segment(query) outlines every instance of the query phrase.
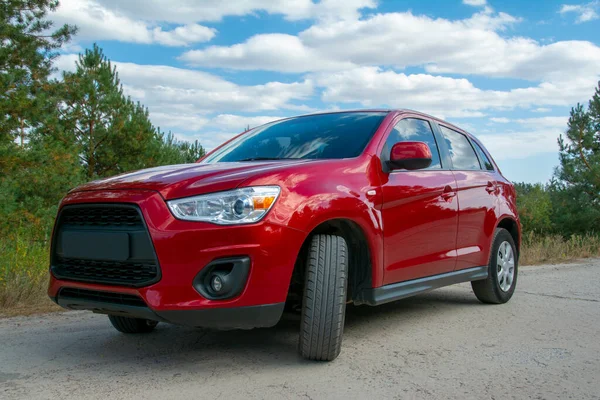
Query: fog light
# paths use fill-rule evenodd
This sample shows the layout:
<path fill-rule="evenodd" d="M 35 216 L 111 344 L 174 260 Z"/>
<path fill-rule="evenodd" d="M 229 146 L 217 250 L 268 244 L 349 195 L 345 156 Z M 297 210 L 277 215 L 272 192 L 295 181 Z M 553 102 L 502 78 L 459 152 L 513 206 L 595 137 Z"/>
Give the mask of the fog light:
<path fill-rule="evenodd" d="M 213 277 L 211 279 L 211 287 L 213 291 L 217 293 L 220 292 L 223 287 L 223 282 L 220 276 L 218 275 L 213 275 Z"/>

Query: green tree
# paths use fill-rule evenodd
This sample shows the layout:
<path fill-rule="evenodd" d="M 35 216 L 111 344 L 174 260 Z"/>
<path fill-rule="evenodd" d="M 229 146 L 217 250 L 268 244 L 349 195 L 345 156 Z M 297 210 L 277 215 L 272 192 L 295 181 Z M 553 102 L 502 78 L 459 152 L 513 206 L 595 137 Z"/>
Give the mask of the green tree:
<path fill-rule="evenodd" d="M 48 77 L 52 71 L 52 64 L 60 47 L 69 40 L 76 30 L 73 26 L 65 25 L 54 30 L 52 22 L 46 19 L 47 13 L 56 9 L 59 1 L 53 0 L 0 0 L 0 144 L 5 146 L 17 139 L 24 146 L 27 133 L 32 128 L 43 124 L 45 115 L 48 111 L 47 92 L 51 89 Z"/>
<path fill-rule="evenodd" d="M 159 159 L 159 164 L 169 164 L 192 163 L 196 161 L 200 158 L 205 155 L 205 150 L 200 144 L 198 140 L 191 142 L 177 140 L 171 132 L 165 135 L 161 133 L 162 141 Z"/>
<path fill-rule="evenodd" d="M 517 205 L 521 222 L 525 232 L 534 232 L 544 234 L 550 233 L 553 229 L 552 219 L 553 209 L 552 199 L 549 192 L 545 186 L 541 184 L 515 183 L 515 187 L 517 191 Z"/>
<path fill-rule="evenodd" d="M 586 194 L 589 201 L 593 202 L 596 206 L 600 206 L 600 81 L 586 111 L 581 103 L 572 108 L 565 137 L 559 137 L 560 165 L 556 172 L 556 176 L 560 183 L 566 187 L 575 189 Z"/>
<path fill-rule="evenodd" d="M 159 165 L 166 158 L 160 154 L 163 146 L 161 135 L 150 121 L 148 111 L 144 106 L 124 95 L 116 69 L 106 57 L 98 46 L 96 45 L 79 56 L 75 72 L 64 72 L 63 77 L 63 99 L 57 106 L 60 116 L 57 129 L 50 129 L 47 133 L 54 135 L 65 144 L 75 144 L 87 179 L 112 175 L 126 171 Z"/>
<path fill-rule="evenodd" d="M 553 211 L 551 217 L 555 232 L 560 234 L 566 237 L 575 234 L 581 234 L 600 231 L 600 207 L 591 200 L 589 195 L 575 186 L 569 186 L 557 181 L 553 181 L 548 187 Z"/>
<path fill-rule="evenodd" d="M 0 157 L 9 160 L 5 178 L 0 179 L 0 236 L 5 232 L 13 232 L 19 227 L 26 230 L 28 236 L 32 239 L 41 239 L 48 236 L 51 226 L 51 222 L 56 214 L 59 200 L 65 195 L 68 190 L 84 181 L 79 160 L 75 151 L 62 143 L 51 138 L 44 138 L 32 137 L 23 149 L 6 154 L 0 152 Z"/>
<path fill-rule="evenodd" d="M 579 233 L 600 230 L 600 81 L 588 105 L 587 110 L 580 104 L 572 108 L 565 135 L 559 138 L 559 150 L 560 164 L 555 173 L 555 178 L 550 186 L 554 212 L 553 217 L 554 223 L 559 231 L 564 234 Z"/>

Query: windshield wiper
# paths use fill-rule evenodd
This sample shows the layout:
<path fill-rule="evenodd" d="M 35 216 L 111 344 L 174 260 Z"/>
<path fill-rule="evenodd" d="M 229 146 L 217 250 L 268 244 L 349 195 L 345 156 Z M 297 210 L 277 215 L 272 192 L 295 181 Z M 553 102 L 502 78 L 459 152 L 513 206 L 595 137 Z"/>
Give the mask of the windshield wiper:
<path fill-rule="evenodd" d="M 270 157 L 252 157 L 254 158 L 249 158 L 238 160 L 238 162 L 255 161 L 261 161 L 280 160 L 298 160 L 298 158 Z"/>

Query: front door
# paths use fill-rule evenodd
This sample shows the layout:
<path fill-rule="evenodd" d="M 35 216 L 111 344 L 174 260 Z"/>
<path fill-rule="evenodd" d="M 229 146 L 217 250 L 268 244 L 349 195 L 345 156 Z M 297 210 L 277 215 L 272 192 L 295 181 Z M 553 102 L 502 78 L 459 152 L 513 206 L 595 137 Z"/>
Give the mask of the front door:
<path fill-rule="evenodd" d="M 415 118 L 404 118 L 397 122 L 387 137 L 381 156 L 383 160 L 389 159 L 390 150 L 395 143 L 403 141 L 420 141 L 428 144 L 432 154 L 432 164 L 428 169 L 412 171 L 400 170 L 382 174 L 382 187 L 383 201 L 382 210 L 384 241 L 384 285 L 453 271 L 455 267 L 458 214 L 457 187 L 453 173 L 444 163 L 430 124 L 427 120 Z"/>

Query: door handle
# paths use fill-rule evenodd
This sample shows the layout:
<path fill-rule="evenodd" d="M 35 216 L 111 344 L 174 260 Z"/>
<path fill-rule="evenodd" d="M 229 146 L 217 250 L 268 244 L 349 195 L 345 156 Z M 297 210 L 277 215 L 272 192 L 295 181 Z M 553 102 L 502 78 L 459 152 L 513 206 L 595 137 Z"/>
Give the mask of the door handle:
<path fill-rule="evenodd" d="M 442 198 L 447 201 L 448 200 L 449 200 L 456 196 L 457 193 L 456 192 L 451 186 L 447 185 L 444 188 L 443 192 L 441 195 Z"/>
<path fill-rule="evenodd" d="M 497 187 L 493 182 L 489 181 L 487 184 L 486 188 L 485 190 L 489 193 L 491 194 L 496 192 L 497 191 Z"/>

